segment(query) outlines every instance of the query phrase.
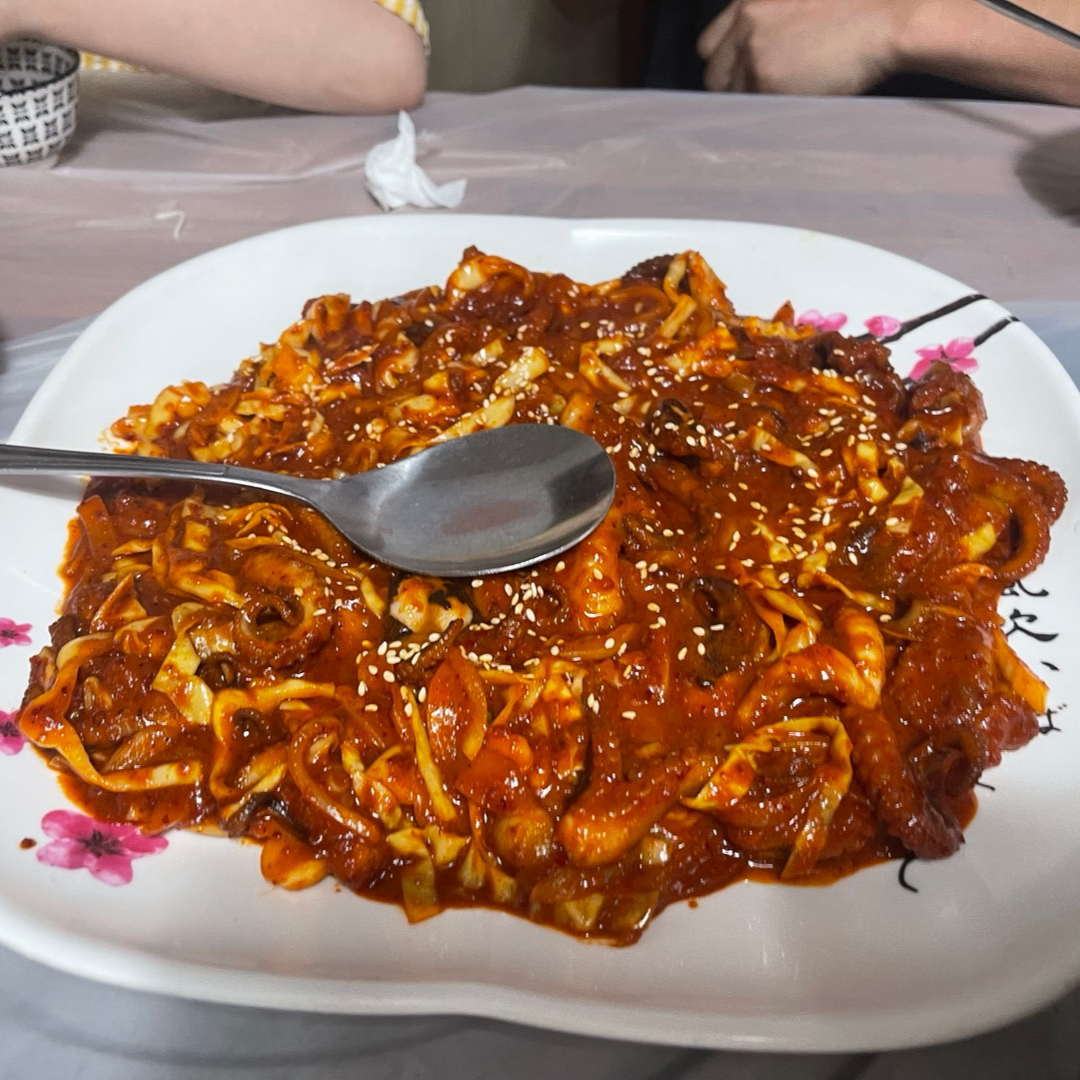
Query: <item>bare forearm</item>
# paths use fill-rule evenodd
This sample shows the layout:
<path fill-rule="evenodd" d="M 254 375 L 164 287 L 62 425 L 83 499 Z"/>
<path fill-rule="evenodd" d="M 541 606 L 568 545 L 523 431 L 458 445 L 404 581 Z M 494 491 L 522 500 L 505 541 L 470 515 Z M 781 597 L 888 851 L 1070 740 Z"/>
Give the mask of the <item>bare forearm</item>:
<path fill-rule="evenodd" d="M 424 94 L 426 63 L 421 42 L 410 26 L 371 0 L 159 0 L 155 3 L 133 0 L 0 0 L 0 36 L 15 34 L 35 36 L 189 78 L 228 91 L 302 109 L 342 112 L 379 112 L 413 107 Z"/>
<path fill-rule="evenodd" d="M 705 84 L 708 89 L 810 94 L 858 94 L 896 73 L 934 74 L 1009 94 L 1080 105 L 1080 52 L 971 0 L 736 0 L 708 26 L 699 40 L 699 51 L 706 62 Z M 1025 0 L 1046 17 L 1065 24 L 1080 21 L 1080 0 Z"/>
<path fill-rule="evenodd" d="M 902 69 L 927 73 L 977 85 L 1002 93 L 1036 97 L 1066 104 L 1080 105 L 1080 52 L 971 0 L 921 0 L 898 45 L 899 62 Z M 1072 0 L 1022 0 L 1027 8 L 1068 28 L 1080 31 L 1080 4 Z"/>

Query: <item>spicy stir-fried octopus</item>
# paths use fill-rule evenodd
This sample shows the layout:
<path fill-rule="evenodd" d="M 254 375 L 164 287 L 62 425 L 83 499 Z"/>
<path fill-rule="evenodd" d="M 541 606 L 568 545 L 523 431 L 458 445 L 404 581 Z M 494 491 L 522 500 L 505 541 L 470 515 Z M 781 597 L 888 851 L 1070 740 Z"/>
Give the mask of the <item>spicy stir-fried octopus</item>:
<path fill-rule="evenodd" d="M 409 577 L 364 559 L 312 510 L 216 490 L 115 482 L 94 484 L 79 507 L 66 569 L 70 589 L 50 646 L 37 657 L 21 715 L 22 731 L 52 759 L 72 797 L 96 817 L 161 830 L 182 825 L 259 841 L 264 876 L 292 889 L 332 876 L 359 893 L 400 903 L 412 921 L 467 903 L 493 906 L 579 934 L 627 944 L 663 906 L 749 876 L 821 883 L 886 857 L 945 857 L 960 846 L 981 772 L 1035 735 L 1047 688 L 1010 649 L 995 611 L 1002 590 L 1039 565 L 1066 494 L 1059 476 L 1040 464 L 991 458 L 981 451 L 982 398 L 967 377 L 940 363 L 913 386 L 894 373 L 883 345 L 795 325 L 788 305 L 771 320 L 736 315 L 717 277 L 697 252 L 656 258 L 596 287 L 468 250 L 446 285 L 371 304 L 331 294 L 308 302 L 301 319 L 221 386 L 178 384 L 114 425 L 112 436 L 126 452 L 221 461 L 321 478 L 371 469 L 443 439 L 518 421 L 563 424 L 590 433 L 608 449 L 618 472 L 618 495 L 602 526 L 570 552 L 528 570 L 469 581 Z"/>

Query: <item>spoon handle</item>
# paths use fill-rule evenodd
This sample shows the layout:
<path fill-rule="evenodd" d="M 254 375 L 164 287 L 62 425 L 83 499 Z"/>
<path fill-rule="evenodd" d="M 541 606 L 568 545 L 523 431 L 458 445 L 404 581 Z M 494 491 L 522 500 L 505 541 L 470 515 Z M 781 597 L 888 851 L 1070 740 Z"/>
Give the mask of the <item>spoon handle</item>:
<path fill-rule="evenodd" d="M 172 478 L 257 488 L 292 497 L 314 506 L 316 502 L 315 482 L 270 472 L 216 463 L 130 455 L 62 450 L 0 444 L 0 473 L 34 474 L 39 473 L 61 473 L 127 477 L 144 476 L 167 479 Z"/>

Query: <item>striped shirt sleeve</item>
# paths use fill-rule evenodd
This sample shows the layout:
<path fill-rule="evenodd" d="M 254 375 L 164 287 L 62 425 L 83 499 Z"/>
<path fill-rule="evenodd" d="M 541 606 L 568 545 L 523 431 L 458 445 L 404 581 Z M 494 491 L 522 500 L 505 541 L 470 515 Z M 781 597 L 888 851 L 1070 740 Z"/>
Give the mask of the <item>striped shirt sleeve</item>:
<path fill-rule="evenodd" d="M 427 51 L 430 47 L 429 36 L 429 27 L 419 0 L 375 0 L 379 5 L 397 15 L 409 24 L 418 33 L 422 40 Z"/>

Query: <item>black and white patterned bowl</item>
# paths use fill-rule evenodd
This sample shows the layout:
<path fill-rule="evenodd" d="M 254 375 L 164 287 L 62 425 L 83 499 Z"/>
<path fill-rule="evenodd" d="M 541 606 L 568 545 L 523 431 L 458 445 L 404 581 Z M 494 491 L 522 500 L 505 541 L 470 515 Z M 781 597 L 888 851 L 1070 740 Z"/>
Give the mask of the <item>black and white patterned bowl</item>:
<path fill-rule="evenodd" d="M 27 40 L 0 42 L 0 166 L 31 163 L 57 155 L 75 129 L 78 94 L 79 53 L 74 50 L 55 45 Z"/>

